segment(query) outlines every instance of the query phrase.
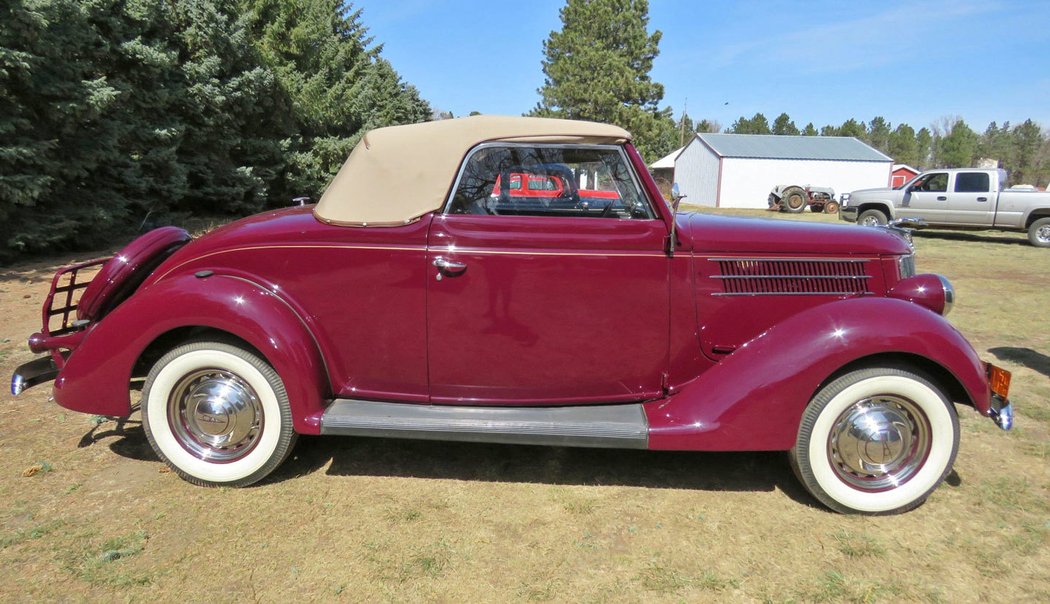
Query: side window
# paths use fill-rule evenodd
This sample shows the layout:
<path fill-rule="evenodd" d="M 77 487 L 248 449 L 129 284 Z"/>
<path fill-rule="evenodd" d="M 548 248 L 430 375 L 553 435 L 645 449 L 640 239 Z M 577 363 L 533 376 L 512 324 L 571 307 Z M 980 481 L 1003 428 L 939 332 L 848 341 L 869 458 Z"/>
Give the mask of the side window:
<path fill-rule="evenodd" d="M 948 183 L 948 173 L 934 173 L 925 177 L 913 187 L 913 190 L 923 192 L 946 192 Z"/>
<path fill-rule="evenodd" d="M 467 157 L 447 212 L 455 214 L 585 217 L 623 219 L 653 219 L 654 214 L 633 175 L 621 149 L 614 146 L 597 146 L 593 147 L 507 145 L 481 147 Z"/>
<path fill-rule="evenodd" d="M 961 172 L 956 174 L 954 191 L 962 193 L 984 193 L 989 191 L 990 187 L 990 179 L 988 174 L 980 172 L 970 173 Z"/>

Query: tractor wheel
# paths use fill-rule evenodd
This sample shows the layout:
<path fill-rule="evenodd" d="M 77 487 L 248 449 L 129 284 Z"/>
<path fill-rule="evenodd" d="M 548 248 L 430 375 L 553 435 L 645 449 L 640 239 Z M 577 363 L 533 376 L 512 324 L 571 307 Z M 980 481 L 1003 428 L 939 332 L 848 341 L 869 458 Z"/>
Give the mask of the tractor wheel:
<path fill-rule="evenodd" d="M 800 187 L 792 186 L 785 189 L 781 198 L 781 210 L 791 213 L 798 213 L 803 212 L 809 202 L 807 193 Z"/>
<path fill-rule="evenodd" d="M 835 201 L 828 201 L 824 206 L 824 212 L 828 214 L 834 214 L 838 213 L 839 209 L 839 203 Z"/>

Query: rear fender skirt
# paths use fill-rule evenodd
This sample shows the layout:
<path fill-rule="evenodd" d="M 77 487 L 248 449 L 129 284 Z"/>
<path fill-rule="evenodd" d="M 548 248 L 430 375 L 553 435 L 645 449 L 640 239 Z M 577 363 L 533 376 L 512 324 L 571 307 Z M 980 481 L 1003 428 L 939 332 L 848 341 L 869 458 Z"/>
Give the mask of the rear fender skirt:
<path fill-rule="evenodd" d="M 968 393 L 970 401 L 983 416 L 990 413 L 990 396 L 984 365 L 970 344 L 943 317 L 915 304 L 890 298 L 855 298 L 822 304 L 784 320 L 730 354 L 671 397 L 644 405 L 650 428 L 649 448 L 671 450 L 788 450 L 794 445 L 802 414 L 811 397 L 830 376 L 848 364 L 872 355 L 889 354 L 915 355 L 932 361 L 953 375 Z"/>
<path fill-rule="evenodd" d="M 175 329 L 198 326 L 227 332 L 249 343 L 261 353 L 282 378 L 289 398 L 295 429 L 299 433 L 318 434 L 328 392 L 328 377 L 317 344 L 300 318 L 284 300 L 256 284 L 238 277 L 211 275 L 201 278 L 190 274 L 170 278 L 141 290 L 115 309 L 103 320 L 91 326 L 82 343 L 71 355 L 55 382 L 54 395 L 59 404 L 71 410 L 108 416 L 128 416 L 131 410 L 128 385 L 137 359 L 155 339 Z"/>

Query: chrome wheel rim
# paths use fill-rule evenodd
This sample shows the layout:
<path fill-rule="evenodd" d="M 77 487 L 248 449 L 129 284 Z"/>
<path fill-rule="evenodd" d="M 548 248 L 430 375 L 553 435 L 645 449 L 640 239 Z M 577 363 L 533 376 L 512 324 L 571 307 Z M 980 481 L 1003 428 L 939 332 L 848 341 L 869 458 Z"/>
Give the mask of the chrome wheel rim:
<path fill-rule="evenodd" d="M 220 463 L 235 461 L 247 455 L 258 441 L 263 425 L 263 406 L 255 390 L 245 381 L 231 372 L 218 369 L 205 369 L 187 375 L 180 379 L 171 392 L 167 405 L 169 425 L 175 438 L 185 450 L 199 459 Z"/>
<path fill-rule="evenodd" d="M 873 226 L 871 227 L 877 226 L 880 224 L 879 220 L 873 216 L 868 216 L 862 220 L 861 224 L 865 226 Z"/>
<path fill-rule="evenodd" d="M 1041 243 L 1050 243 L 1050 224 L 1043 226 L 1036 230 L 1036 239 Z"/>
<path fill-rule="evenodd" d="M 878 492 L 899 487 L 915 476 L 923 466 L 932 448 L 931 431 L 929 421 L 919 407 L 910 400 L 891 395 L 879 395 L 856 402 L 839 415 L 829 435 L 828 452 L 830 463 L 837 477 L 852 488 L 867 492 Z"/>

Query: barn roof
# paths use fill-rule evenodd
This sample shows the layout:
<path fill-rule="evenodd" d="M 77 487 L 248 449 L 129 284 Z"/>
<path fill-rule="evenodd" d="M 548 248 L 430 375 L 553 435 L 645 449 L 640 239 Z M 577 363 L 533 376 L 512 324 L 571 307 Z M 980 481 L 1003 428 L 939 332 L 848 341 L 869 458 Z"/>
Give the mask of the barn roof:
<path fill-rule="evenodd" d="M 868 145 L 853 137 L 766 135 L 728 134 L 702 133 L 695 136 L 721 157 L 740 158 L 878 162 L 891 163 L 892 159 Z"/>
<path fill-rule="evenodd" d="M 684 146 L 673 151 L 649 166 L 652 169 L 673 169 L 675 166 L 675 161 L 684 149 Z"/>

